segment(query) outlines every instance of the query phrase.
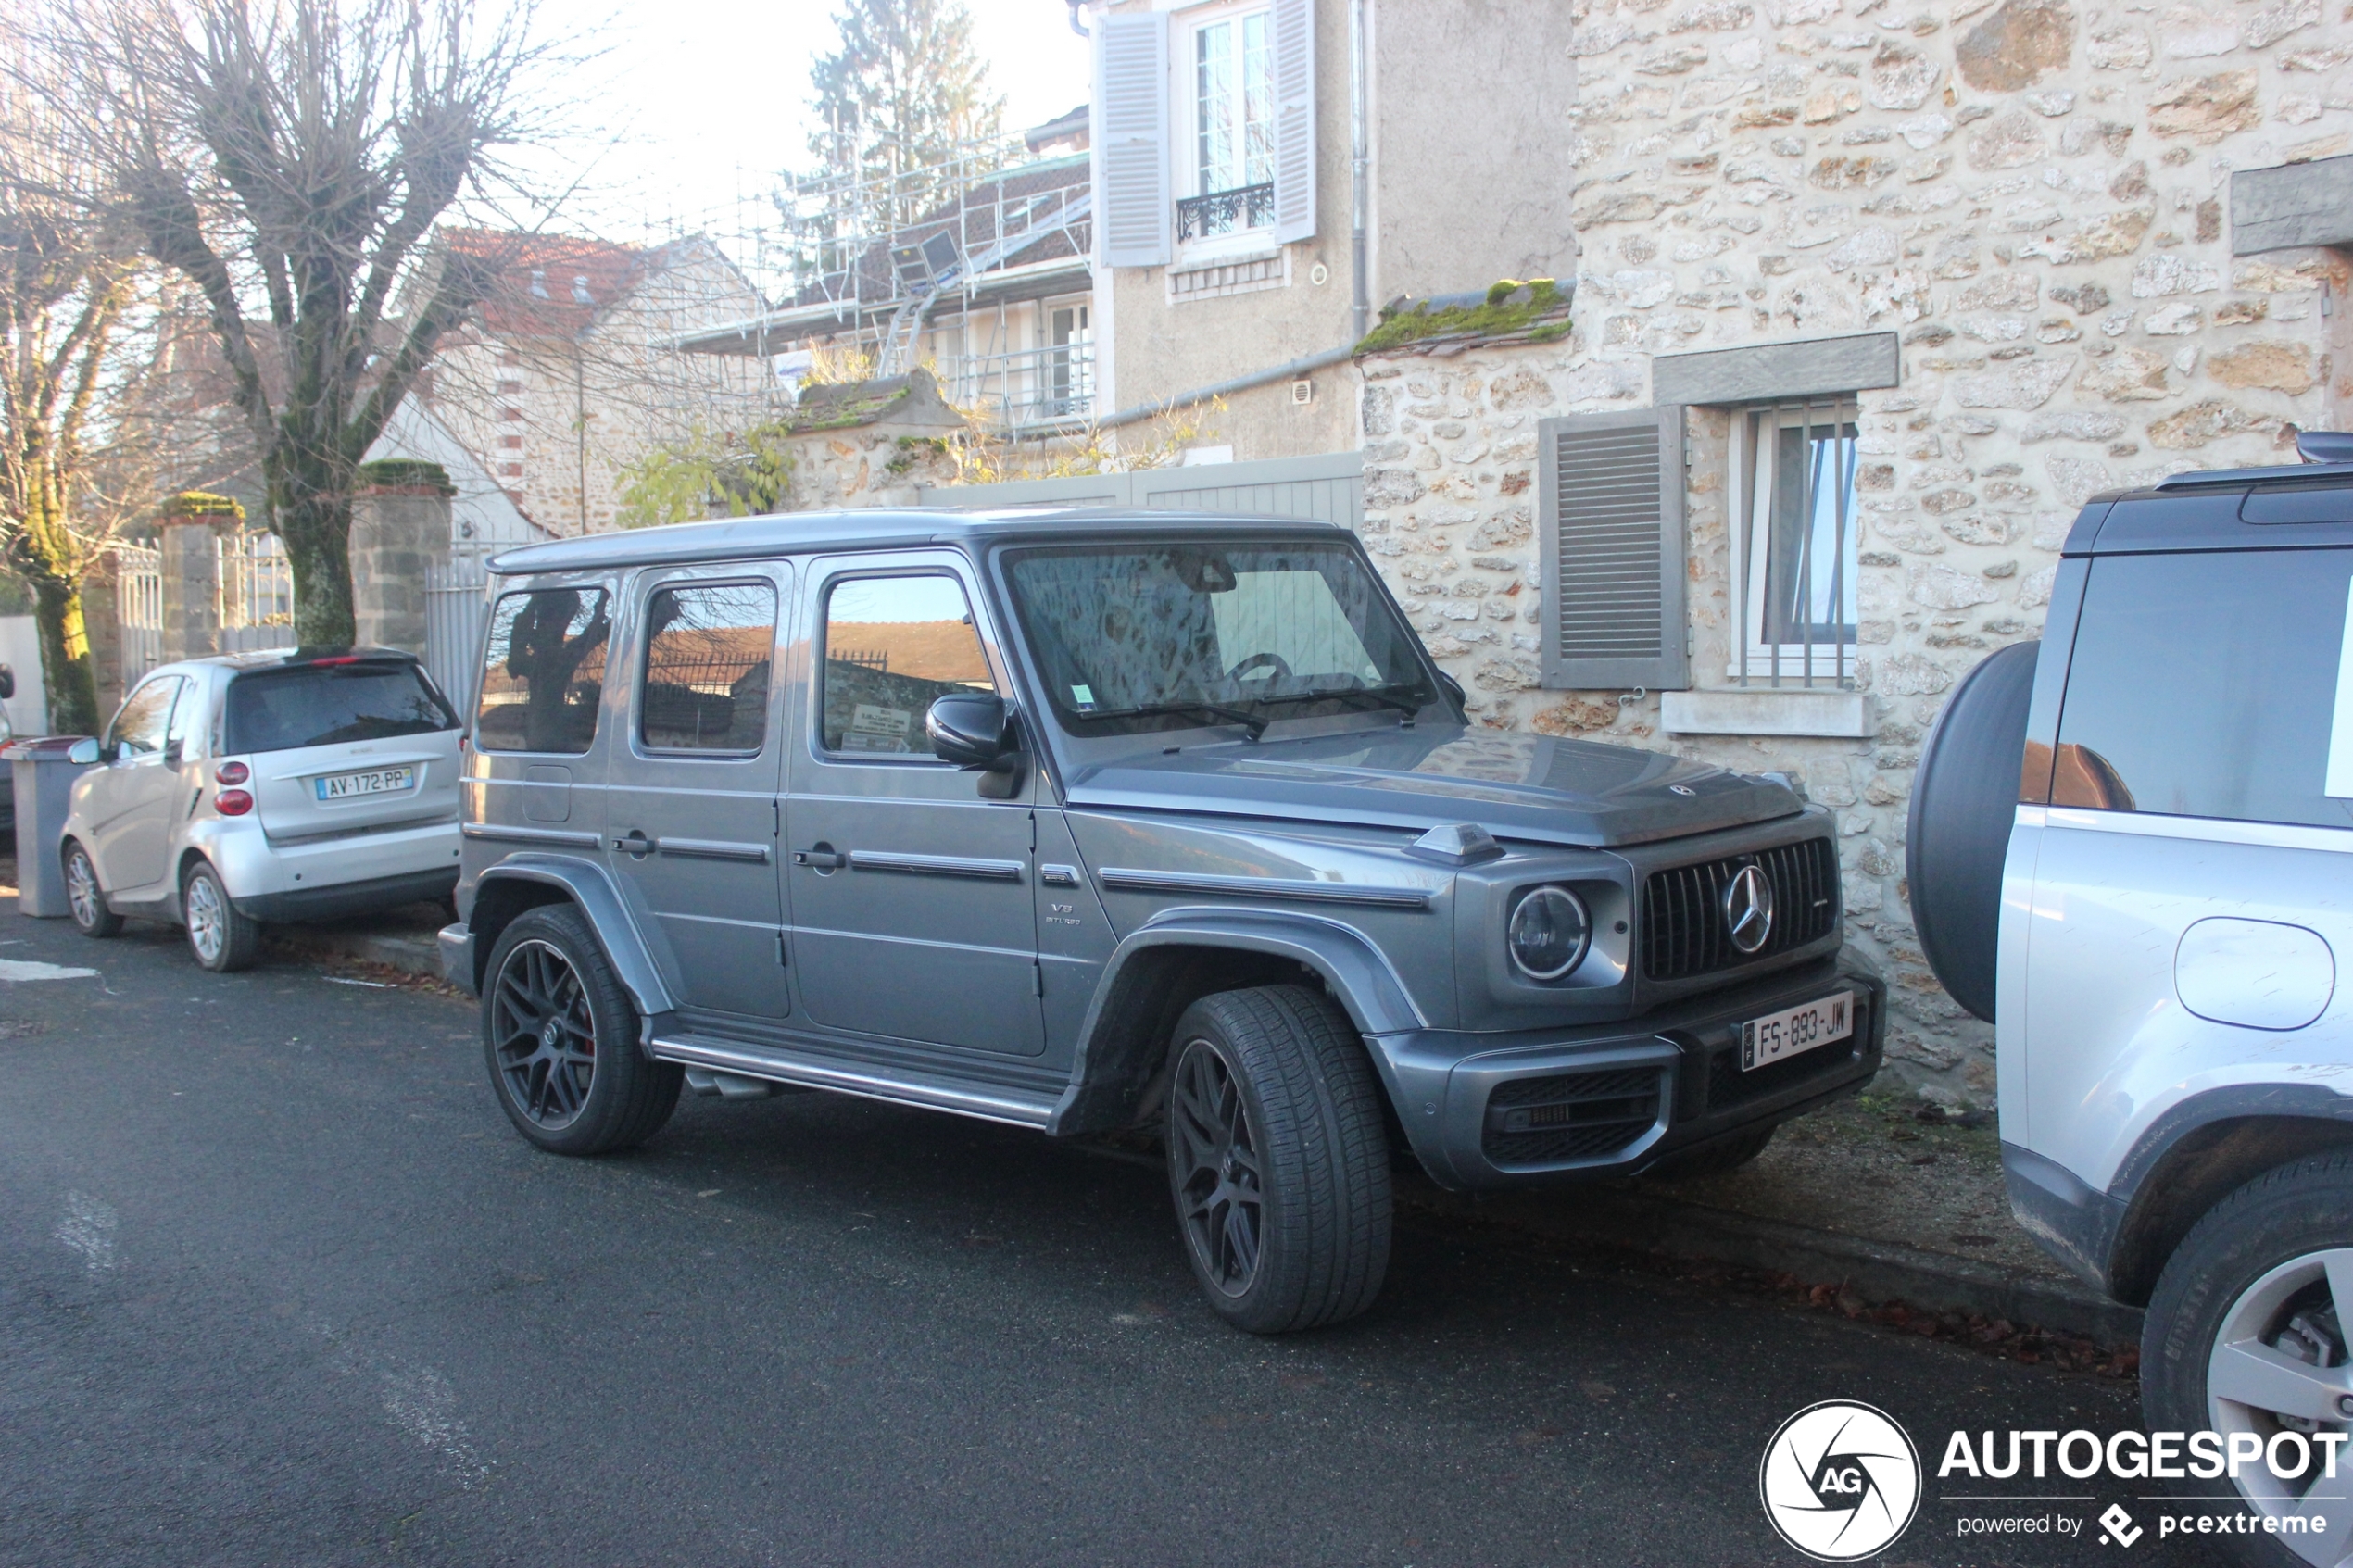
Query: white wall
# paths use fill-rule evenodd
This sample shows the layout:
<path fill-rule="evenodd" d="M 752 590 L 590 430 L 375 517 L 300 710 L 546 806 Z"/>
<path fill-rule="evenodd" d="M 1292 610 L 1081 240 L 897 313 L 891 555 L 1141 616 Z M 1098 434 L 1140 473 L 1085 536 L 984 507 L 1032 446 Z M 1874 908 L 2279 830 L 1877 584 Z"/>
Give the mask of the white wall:
<path fill-rule="evenodd" d="M 37 735 L 48 733 L 48 721 L 36 623 L 31 615 L 0 616 L 0 662 L 9 665 L 16 673 L 16 696 L 2 704 L 17 735 Z"/>

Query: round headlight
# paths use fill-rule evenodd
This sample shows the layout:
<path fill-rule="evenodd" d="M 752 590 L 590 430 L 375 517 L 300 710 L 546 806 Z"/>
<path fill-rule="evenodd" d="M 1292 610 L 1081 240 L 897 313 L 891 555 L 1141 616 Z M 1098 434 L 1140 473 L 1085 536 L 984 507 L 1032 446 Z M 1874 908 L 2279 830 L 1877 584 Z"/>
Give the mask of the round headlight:
<path fill-rule="evenodd" d="M 1507 943 L 1512 961 L 1526 976 L 1541 981 L 1554 981 L 1572 972 L 1586 954 L 1592 934 L 1586 906 L 1574 893 L 1559 886 L 1543 886 L 1529 892 L 1514 909 L 1508 924 Z"/>

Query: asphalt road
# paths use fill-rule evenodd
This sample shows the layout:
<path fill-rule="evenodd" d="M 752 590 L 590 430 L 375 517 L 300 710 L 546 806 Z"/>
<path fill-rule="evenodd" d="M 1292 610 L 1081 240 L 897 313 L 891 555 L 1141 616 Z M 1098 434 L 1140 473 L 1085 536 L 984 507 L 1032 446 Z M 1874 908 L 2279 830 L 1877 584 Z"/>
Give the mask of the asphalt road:
<path fill-rule="evenodd" d="M 469 1002 L 334 982 L 315 965 L 282 959 L 233 978 L 198 972 L 173 934 L 138 925 L 111 945 L 17 916 L 0 901 L 0 961 L 95 965 L 97 977 L 0 982 L 0 1563 L 1153 1563 L 1690 1564 L 1788 1562 L 1756 1501 L 1757 1459 L 1784 1417 L 1823 1398 L 1864 1399 L 1894 1413 L 1931 1453 L 1955 1426 L 2111 1427 L 2133 1423 L 2131 1389 L 1530 1246 L 1461 1222 L 1407 1219 L 1379 1307 L 1343 1329 L 1275 1342 L 1233 1334 L 1195 1300 L 1158 1173 L 1022 1133 L 818 1095 L 737 1105 L 688 1098 L 669 1128 L 635 1155 L 585 1162 L 538 1154 L 510 1133 L 485 1084 Z M 2105 1562 L 2084 1540 L 1962 1541 L 1931 1478 L 1931 1498 L 1888 1562 Z M 2162 1562 L 2152 1537 L 2120 1561 Z"/>

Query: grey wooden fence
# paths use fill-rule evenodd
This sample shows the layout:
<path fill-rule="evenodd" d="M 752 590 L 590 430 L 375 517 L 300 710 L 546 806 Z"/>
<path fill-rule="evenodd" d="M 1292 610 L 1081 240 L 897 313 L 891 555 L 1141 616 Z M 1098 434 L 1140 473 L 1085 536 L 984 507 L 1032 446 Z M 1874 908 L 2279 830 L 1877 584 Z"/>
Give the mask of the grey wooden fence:
<path fill-rule="evenodd" d="M 1362 453 L 1348 451 L 1293 458 L 972 485 L 930 486 L 920 492 L 924 504 L 978 509 L 1029 506 L 1097 507 L 1227 512 L 1320 519 L 1354 529 L 1362 517 Z"/>

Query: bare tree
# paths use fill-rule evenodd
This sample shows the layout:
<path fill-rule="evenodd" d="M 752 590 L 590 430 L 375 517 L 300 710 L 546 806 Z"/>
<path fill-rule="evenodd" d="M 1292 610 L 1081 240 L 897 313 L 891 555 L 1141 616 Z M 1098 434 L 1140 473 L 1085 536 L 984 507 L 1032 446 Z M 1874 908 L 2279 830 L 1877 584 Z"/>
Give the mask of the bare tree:
<path fill-rule="evenodd" d="M 260 460 L 271 526 L 283 542 L 296 582 L 297 639 L 308 645 L 350 643 L 355 633 L 347 545 L 355 470 L 446 332 L 473 307 L 497 258 L 427 245 L 434 222 L 489 169 L 489 149 L 516 139 L 519 82 L 544 58 L 524 4 L 480 24 L 471 0 L 88 0 L 54 13 L 51 25 L 74 67 L 65 92 L 94 134 L 115 208 L 146 252 L 200 291 Z"/>
<path fill-rule="evenodd" d="M 51 727 L 60 733 L 94 733 L 102 718 L 82 605 L 83 582 L 126 513 L 147 505 L 139 418 L 145 387 L 143 345 L 152 318 L 134 239 L 93 204 L 91 173 L 46 101 L 0 79 L 0 547 L 32 591 Z"/>

